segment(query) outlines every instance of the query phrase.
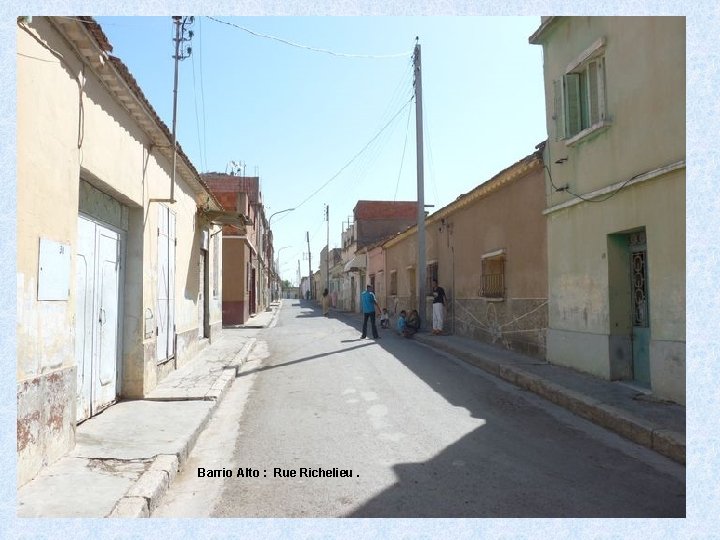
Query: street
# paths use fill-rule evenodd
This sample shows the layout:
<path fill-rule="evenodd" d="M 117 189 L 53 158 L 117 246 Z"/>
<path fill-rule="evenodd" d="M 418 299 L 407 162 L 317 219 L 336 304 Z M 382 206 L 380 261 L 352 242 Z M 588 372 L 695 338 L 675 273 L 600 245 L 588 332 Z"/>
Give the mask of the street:
<path fill-rule="evenodd" d="M 537 396 L 495 378 L 478 369 L 386 330 L 379 330 L 382 340 L 360 339 L 361 316 L 351 313 L 322 318 L 320 309 L 302 300 L 284 300 L 275 326 L 252 331 L 258 340 L 254 351 L 208 425 L 154 517 L 685 517 L 685 467 L 579 418 Z"/>

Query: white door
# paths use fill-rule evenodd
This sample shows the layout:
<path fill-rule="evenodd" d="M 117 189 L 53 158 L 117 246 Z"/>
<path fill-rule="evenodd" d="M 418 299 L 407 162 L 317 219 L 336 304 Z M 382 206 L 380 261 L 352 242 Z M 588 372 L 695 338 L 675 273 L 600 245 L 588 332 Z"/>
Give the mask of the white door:
<path fill-rule="evenodd" d="M 160 205 L 158 217 L 158 261 L 157 266 L 158 270 L 157 283 L 158 288 L 157 297 L 157 361 L 162 362 L 173 357 L 175 353 L 174 346 L 175 342 L 174 311 L 175 256 L 175 216 L 167 207 Z"/>
<path fill-rule="evenodd" d="M 75 352 L 77 367 L 77 420 L 81 421 L 95 414 L 113 402 L 117 395 L 117 370 L 119 354 L 118 350 L 120 330 L 119 306 L 121 275 L 121 234 L 94 221 L 79 215 L 78 222 L 78 237 L 76 259 L 76 345 Z"/>
<path fill-rule="evenodd" d="M 200 251 L 198 275 L 198 332 L 198 339 L 204 338 L 204 329 L 205 311 L 204 307 L 205 301 L 205 275 L 206 251 L 201 249 Z"/>
<path fill-rule="evenodd" d="M 118 233 L 98 226 L 98 249 L 96 259 L 98 266 L 98 350 L 96 366 L 94 366 L 93 386 L 93 414 L 101 407 L 114 401 L 116 394 L 118 348 L 120 272 L 120 237 Z"/>

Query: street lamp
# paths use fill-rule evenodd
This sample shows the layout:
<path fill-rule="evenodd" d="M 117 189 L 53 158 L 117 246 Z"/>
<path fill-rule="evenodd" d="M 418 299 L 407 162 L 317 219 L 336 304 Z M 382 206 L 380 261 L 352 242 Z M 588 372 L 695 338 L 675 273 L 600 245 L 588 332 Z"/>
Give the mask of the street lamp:
<path fill-rule="evenodd" d="M 268 221 L 269 226 L 270 225 L 273 217 L 278 214 L 279 214 L 295 210 L 295 208 L 290 208 L 283 210 L 276 212 L 272 213 Z"/>

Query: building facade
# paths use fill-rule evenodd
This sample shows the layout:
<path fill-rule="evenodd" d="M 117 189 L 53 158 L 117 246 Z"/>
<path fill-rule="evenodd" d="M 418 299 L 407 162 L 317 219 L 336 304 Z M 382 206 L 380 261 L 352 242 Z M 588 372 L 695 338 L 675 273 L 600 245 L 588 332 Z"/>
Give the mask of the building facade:
<path fill-rule="evenodd" d="M 123 398 L 143 398 L 162 378 L 192 357 L 221 330 L 221 248 L 217 227 L 207 213 L 221 209 L 179 146 L 173 174 L 173 137 L 158 116 L 123 63 L 111 54 L 112 48 L 100 27 L 89 17 L 36 17 L 17 20 L 17 478 L 20 486 L 73 447 L 76 425 Z"/>
<path fill-rule="evenodd" d="M 253 314 L 264 311 L 269 305 L 271 300 L 271 282 L 273 275 L 273 254 L 272 235 L 265 216 L 259 177 L 236 176 L 231 174 L 217 173 L 209 173 L 201 175 L 226 211 L 232 211 L 245 217 L 243 223 L 225 225 L 223 229 L 223 275 L 224 293 L 222 301 L 223 321 L 224 325 L 235 325 L 244 324 Z"/>
<path fill-rule="evenodd" d="M 660 398 L 685 403 L 685 19 L 681 17 L 545 17 L 529 41 L 543 47 L 547 126 L 549 137 L 545 155 L 547 192 L 545 213 L 548 227 L 549 299 L 548 360 L 612 380 L 625 380 L 650 390 Z"/>
<path fill-rule="evenodd" d="M 413 201 L 379 201 L 359 200 L 356 205 L 353 212 L 353 222 L 349 224 L 342 237 L 344 266 L 343 270 L 345 277 L 342 289 L 342 309 L 355 312 L 359 312 L 361 308 L 359 304 L 359 295 L 370 281 L 368 272 L 369 254 L 373 247 L 384 239 L 417 223 L 417 203 Z M 375 271 L 372 278 L 375 279 Z"/>
<path fill-rule="evenodd" d="M 547 260 L 544 204 L 543 143 L 537 150 L 426 218 L 426 312 L 421 315 L 424 328 L 428 328 L 432 319 L 432 282 L 435 278 L 448 296 L 444 331 L 471 338 L 542 358 L 545 354 L 545 332 L 547 324 Z M 417 309 L 417 227 L 413 226 L 382 244 L 383 256 L 375 252 L 372 258 L 378 263 L 370 263 L 376 276 L 383 275 L 385 279 L 383 305 L 388 306 L 393 313 Z"/>

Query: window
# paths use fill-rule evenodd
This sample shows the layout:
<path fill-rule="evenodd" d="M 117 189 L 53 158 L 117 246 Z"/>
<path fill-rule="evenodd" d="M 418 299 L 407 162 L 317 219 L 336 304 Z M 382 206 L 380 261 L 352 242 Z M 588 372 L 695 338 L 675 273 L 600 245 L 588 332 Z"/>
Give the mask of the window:
<path fill-rule="evenodd" d="M 426 290 L 427 294 L 432 294 L 433 285 L 433 281 L 436 281 L 438 278 L 438 263 L 435 261 L 428 264 L 426 268 Z"/>
<path fill-rule="evenodd" d="M 481 263 L 482 261 L 482 274 L 481 278 L 482 282 L 480 296 L 487 298 L 503 298 L 505 293 L 504 276 L 505 258 L 505 254 L 504 250 L 500 250 L 482 256 Z"/>
<path fill-rule="evenodd" d="M 375 274 L 371 274 L 370 277 L 370 284 L 373 289 L 375 289 Z"/>
<path fill-rule="evenodd" d="M 579 58 L 568 66 L 565 74 L 559 79 L 554 82 L 554 113 L 556 140 L 569 140 L 584 131 L 597 129 L 606 126 L 607 114 L 605 100 L 605 84 L 604 39 L 601 39 L 581 54 Z"/>
<path fill-rule="evenodd" d="M 396 270 L 392 270 L 390 274 L 390 295 L 397 295 L 397 272 Z"/>

